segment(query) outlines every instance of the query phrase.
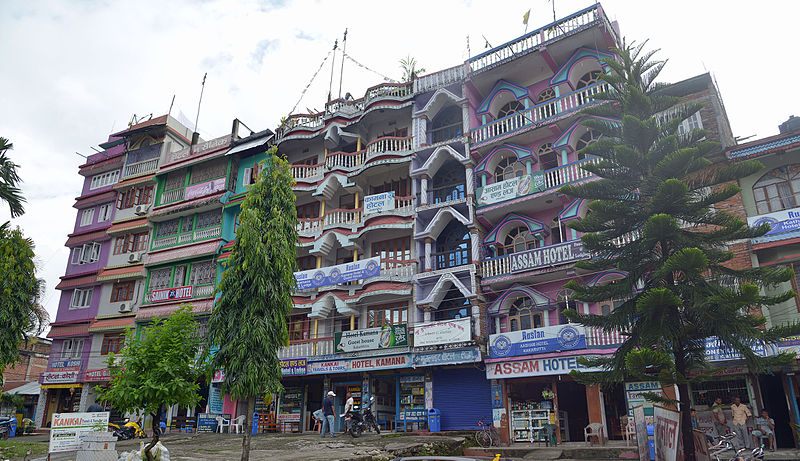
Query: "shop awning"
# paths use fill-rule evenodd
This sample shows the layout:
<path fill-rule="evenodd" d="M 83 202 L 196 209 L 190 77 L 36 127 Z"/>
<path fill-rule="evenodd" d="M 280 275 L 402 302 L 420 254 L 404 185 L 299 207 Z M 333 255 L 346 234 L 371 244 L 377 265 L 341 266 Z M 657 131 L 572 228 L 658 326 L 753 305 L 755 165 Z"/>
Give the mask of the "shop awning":
<path fill-rule="evenodd" d="M 101 281 L 118 280 L 130 278 L 143 277 L 145 276 L 143 264 L 138 264 L 125 267 L 119 267 L 107 269 L 102 269 L 97 276 L 97 281 Z"/>
<path fill-rule="evenodd" d="M 69 383 L 67 384 L 43 384 L 39 387 L 42 389 L 63 389 L 78 388 L 82 388 L 84 384 L 80 383 Z"/>
<path fill-rule="evenodd" d="M 101 230 L 80 235 L 70 236 L 64 245 L 70 247 L 83 243 L 93 241 L 101 241 L 108 240 L 109 238 L 105 230 Z"/>
<path fill-rule="evenodd" d="M 137 320 L 151 318 L 168 316 L 181 306 L 186 305 L 191 305 L 195 308 L 192 311 L 193 314 L 199 314 L 207 312 L 211 312 L 213 305 L 213 298 L 199 301 L 187 300 L 181 302 L 159 305 L 141 306 L 138 311 L 136 317 Z"/>
<path fill-rule="evenodd" d="M 95 274 L 85 276 L 66 279 L 62 279 L 62 280 L 55 288 L 59 290 L 63 290 L 81 286 L 85 286 L 95 284 L 97 281 L 97 275 Z"/>
<path fill-rule="evenodd" d="M 110 234 L 126 232 L 144 231 L 148 230 L 148 222 L 146 217 L 142 217 L 136 219 L 123 222 L 119 223 L 112 224 L 106 231 Z"/>
<path fill-rule="evenodd" d="M 121 190 L 134 185 L 141 184 L 147 182 L 153 181 L 155 175 L 154 173 L 149 175 L 137 177 L 120 182 L 112 187 L 115 190 Z"/>
<path fill-rule="evenodd" d="M 76 203 L 72 206 L 75 208 L 84 208 L 96 204 L 115 200 L 116 192 L 112 191 L 104 193 L 84 198 L 76 199 Z"/>
<path fill-rule="evenodd" d="M 88 335 L 88 331 L 89 323 L 83 323 L 81 324 L 77 324 L 59 325 L 51 326 L 51 329 L 47 336 L 49 338 L 58 338 L 76 336 L 84 336 Z"/>
<path fill-rule="evenodd" d="M 41 387 L 39 383 L 34 381 L 24 384 L 20 386 L 4 392 L 8 394 L 29 395 L 39 395 Z"/>
<path fill-rule="evenodd" d="M 127 327 L 134 325 L 135 321 L 134 316 L 128 316 L 124 317 L 94 320 L 89 326 L 88 331 L 93 332 L 97 332 L 115 330 L 121 330 Z"/>

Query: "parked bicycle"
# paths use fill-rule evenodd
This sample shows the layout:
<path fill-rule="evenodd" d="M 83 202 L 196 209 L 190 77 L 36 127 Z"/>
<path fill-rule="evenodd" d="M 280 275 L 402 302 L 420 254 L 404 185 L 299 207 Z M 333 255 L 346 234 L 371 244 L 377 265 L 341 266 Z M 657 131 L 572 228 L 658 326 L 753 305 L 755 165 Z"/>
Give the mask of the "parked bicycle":
<path fill-rule="evenodd" d="M 720 436 L 717 442 L 709 448 L 710 456 L 716 461 L 761 461 L 764 457 L 764 445 L 751 450 L 743 448 L 737 450 L 731 442 L 736 438 L 736 433 L 733 433 Z M 734 452 L 730 459 L 726 453 L 730 451 Z"/>
<path fill-rule="evenodd" d="M 499 435 L 493 425 L 492 421 L 487 421 L 484 417 L 477 422 L 479 430 L 475 432 L 475 438 L 478 445 L 484 448 L 488 448 L 494 445 L 498 445 L 499 439 Z"/>

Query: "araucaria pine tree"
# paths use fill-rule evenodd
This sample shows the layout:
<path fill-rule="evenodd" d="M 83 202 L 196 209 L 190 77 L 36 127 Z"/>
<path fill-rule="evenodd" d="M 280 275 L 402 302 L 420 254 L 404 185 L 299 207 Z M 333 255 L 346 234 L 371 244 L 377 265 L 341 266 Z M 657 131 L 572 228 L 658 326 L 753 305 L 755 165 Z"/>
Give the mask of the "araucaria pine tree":
<path fill-rule="evenodd" d="M 780 266 L 740 270 L 725 265 L 734 257 L 726 245 L 733 241 L 761 236 L 769 230 L 767 225 L 751 228 L 739 217 L 714 206 L 741 191 L 734 182 L 763 168 L 756 160 L 731 163 L 709 161 L 721 151 L 718 143 L 707 140 L 709 133 L 699 129 L 683 135 L 678 133 L 679 124 L 702 107 L 663 93 L 664 84 L 655 81 L 666 62 L 650 60 L 656 51 L 642 52 L 642 46 L 623 45 L 616 59 L 605 60 L 611 71 L 601 77 L 612 89 L 594 97 L 608 102 L 586 110 L 584 124 L 603 136 L 580 153 L 599 157 L 599 162 L 583 167 L 600 178 L 594 181 L 562 187 L 561 193 L 591 201 L 586 217 L 570 226 L 583 233 L 582 242 L 593 258 L 575 264 L 579 268 L 594 271 L 614 269 L 626 272 L 627 277 L 604 286 L 586 286 L 573 281 L 566 285 L 579 301 L 625 300 L 607 316 L 580 314 L 572 309 L 566 313 L 572 321 L 607 331 L 622 331 L 626 339 L 612 357 L 585 359 L 583 364 L 606 369 L 600 373 L 575 373 L 576 378 L 583 383 L 620 383 L 627 377 L 658 380 L 665 386 L 678 385 L 683 448 L 686 461 L 695 460 L 690 417 L 689 382 L 709 376 L 705 353 L 706 338 L 716 337 L 726 349 L 740 353 L 753 373 L 762 371 L 773 362 L 787 359 L 782 355 L 768 359 L 757 356 L 752 349 L 753 344 L 773 344 L 780 338 L 800 331 L 797 324 L 766 329 L 764 317 L 753 314 L 758 308 L 791 299 L 791 291 L 777 296 L 763 296 L 760 287 L 773 286 L 792 278 L 792 270 Z"/>
<path fill-rule="evenodd" d="M 282 391 L 280 363 L 277 353 L 280 348 L 288 344 L 288 331 L 286 319 L 293 309 L 292 296 L 295 284 L 297 232 L 296 201 L 292 188 L 294 183 L 289 164 L 277 156 L 274 148 L 268 152 L 265 167 L 257 181 L 251 188 L 242 204 L 236 240 L 217 291 L 221 294 L 210 317 L 208 340 L 212 355 L 212 367 L 225 373 L 223 392 L 248 402 L 246 427 L 251 427 L 251 417 L 257 395 Z M 250 431 L 244 431 L 242 461 L 249 460 Z"/>

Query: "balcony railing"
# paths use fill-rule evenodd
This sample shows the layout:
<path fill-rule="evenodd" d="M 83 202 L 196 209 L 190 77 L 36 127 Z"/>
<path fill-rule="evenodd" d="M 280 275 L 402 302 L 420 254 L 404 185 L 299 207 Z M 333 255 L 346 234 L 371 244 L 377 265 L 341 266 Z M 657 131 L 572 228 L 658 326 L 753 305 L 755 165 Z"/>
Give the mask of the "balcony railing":
<path fill-rule="evenodd" d="M 184 199 L 184 193 L 185 189 L 181 188 L 182 189 L 177 189 L 166 191 L 162 194 L 160 200 L 160 204 L 166 204 L 176 202 Z"/>
<path fill-rule="evenodd" d="M 296 225 L 296 229 L 299 234 L 303 236 L 313 235 L 321 230 L 321 226 L 322 218 L 304 218 L 302 219 L 298 219 L 298 224 Z"/>
<path fill-rule="evenodd" d="M 329 337 L 327 338 L 321 338 L 302 340 L 296 340 L 290 341 L 290 344 L 278 350 L 278 357 L 282 359 L 298 357 L 308 357 L 325 355 L 329 355 L 333 354 L 333 338 Z"/>
<path fill-rule="evenodd" d="M 484 260 L 481 265 L 483 278 L 487 278 L 540 269 L 571 263 L 590 257 L 583 248 L 581 240 L 571 240 L 571 241 L 545 246 L 512 254 L 500 256 Z"/>
<path fill-rule="evenodd" d="M 329 153 L 325 160 L 325 167 L 329 170 L 340 168 L 349 169 L 358 167 L 364 164 L 373 157 L 387 153 L 405 152 L 411 150 L 411 136 L 406 137 L 385 137 L 379 138 L 371 142 L 362 150 L 353 153 L 339 152 Z"/>
<path fill-rule="evenodd" d="M 426 196 L 427 199 L 425 204 L 422 204 L 421 199 L 421 193 L 418 194 L 417 206 L 427 206 L 450 202 L 463 199 L 466 197 L 466 184 L 455 184 L 431 189 L 428 190 Z"/>
<path fill-rule="evenodd" d="M 123 171 L 122 179 L 154 172 L 158 169 L 159 157 L 135 163 L 127 164 Z"/>
<path fill-rule="evenodd" d="M 469 64 L 459 64 L 459 65 L 430 74 L 419 77 L 414 80 L 414 93 L 416 94 L 434 90 L 441 87 L 450 85 L 454 83 L 462 81 L 466 76 L 469 71 Z"/>
<path fill-rule="evenodd" d="M 174 245 L 200 241 L 218 237 L 221 233 L 221 225 L 209 228 L 201 229 L 186 233 L 159 238 L 154 240 L 152 246 L 153 250 L 169 247 Z"/>
<path fill-rule="evenodd" d="M 378 99 L 387 98 L 397 98 L 399 99 L 409 97 L 413 94 L 411 84 L 407 83 L 384 83 L 372 87 L 368 89 L 364 98 L 364 106 L 365 106 Z"/>
<path fill-rule="evenodd" d="M 355 209 L 335 209 L 326 211 L 323 217 L 298 219 L 296 229 L 300 235 L 307 236 L 315 234 L 321 230 L 320 226 L 329 227 L 335 227 L 339 225 L 352 226 L 361 224 L 367 219 L 371 217 L 378 216 L 378 214 L 370 214 L 364 215 L 362 207 Z M 413 212 L 414 200 L 413 196 L 405 196 L 403 197 L 395 197 L 395 205 L 394 209 L 381 211 L 380 215 L 401 214 Z"/>
<path fill-rule="evenodd" d="M 472 263 L 471 262 L 470 255 L 470 247 L 458 248 L 446 251 L 438 252 L 432 254 L 433 270 L 438 270 L 452 268 Z"/>
<path fill-rule="evenodd" d="M 328 154 L 325 160 L 325 167 L 329 170 L 340 168 L 350 169 L 364 164 L 365 150 L 350 153 L 338 151 Z"/>
<path fill-rule="evenodd" d="M 291 165 L 291 170 L 293 178 L 297 181 L 302 181 L 310 179 L 319 177 L 323 174 L 324 164 L 318 164 L 316 165 Z"/>
<path fill-rule="evenodd" d="M 469 59 L 468 64 L 471 72 L 477 72 L 483 69 L 494 66 L 504 61 L 512 59 L 544 43 L 566 35 L 597 22 L 604 21 L 607 29 L 614 36 L 614 30 L 605 18 L 598 4 L 587 8 L 497 47 L 486 52 Z"/>
<path fill-rule="evenodd" d="M 627 339 L 620 331 L 606 332 L 600 329 L 592 327 L 586 327 L 587 341 L 587 347 L 608 347 L 617 346 L 623 343 Z"/>
<path fill-rule="evenodd" d="M 592 96 L 607 89 L 608 85 L 604 81 L 573 92 L 561 97 L 539 104 L 525 110 L 507 116 L 480 126 L 470 132 L 471 141 L 476 145 L 482 144 L 498 137 L 542 125 L 551 119 L 565 113 L 573 112 L 594 102 Z"/>

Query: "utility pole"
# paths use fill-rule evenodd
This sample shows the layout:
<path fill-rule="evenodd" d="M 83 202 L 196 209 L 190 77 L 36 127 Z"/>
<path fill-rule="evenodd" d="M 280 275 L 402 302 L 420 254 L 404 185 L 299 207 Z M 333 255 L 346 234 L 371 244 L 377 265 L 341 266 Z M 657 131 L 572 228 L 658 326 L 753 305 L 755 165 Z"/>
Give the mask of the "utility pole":
<path fill-rule="evenodd" d="M 328 102 L 330 102 L 332 98 L 332 82 L 334 74 L 335 64 L 335 59 L 336 51 L 338 47 L 338 39 L 336 39 L 333 48 L 333 58 L 331 68 L 331 76 L 329 86 Z"/>
<path fill-rule="evenodd" d="M 346 50 L 346 43 L 347 33 L 348 29 L 346 28 L 343 39 L 343 49 L 342 53 L 343 55 L 341 64 L 340 77 L 338 96 L 338 98 L 341 98 L 342 81 L 343 75 L 343 70 L 345 58 Z"/>

